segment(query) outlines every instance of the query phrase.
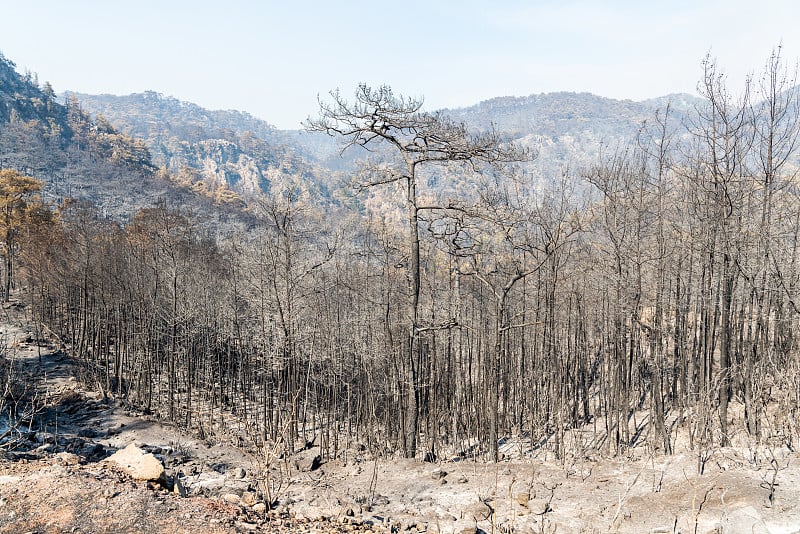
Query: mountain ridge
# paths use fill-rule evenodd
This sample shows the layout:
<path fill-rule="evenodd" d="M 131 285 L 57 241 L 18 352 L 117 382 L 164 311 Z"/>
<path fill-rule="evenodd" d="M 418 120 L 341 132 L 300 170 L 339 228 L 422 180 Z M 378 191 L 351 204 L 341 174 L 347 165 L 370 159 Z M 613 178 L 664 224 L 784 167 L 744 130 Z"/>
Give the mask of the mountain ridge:
<path fill-rule="evenodd" d="M 295 134 L 282 132 L 270 124 L 244 111 L 232 110 L 208 110 L 198 105 L 153 91 L 123 95 L 92 95 L 70 92 L 65 93 L 80 100 L 84 108 L 94 115 L 105 117 L 119 130 L 144 140 L 150 149 L 155 164 L 170 173 L 176 174 L 182 183 L 208 194 L 227 190 L 241 197 L 250 198 L 269 191 L 272 183 L 295 174 L 313 182 L 318 173 L 314 172 L 315 158 L 294 142 Z"/>
<path fill-rule="evenodd" d="M 90 113 L 104 116 L 121 131 L 145 140 L 156 164 L 174 173 L 193 175 L 185 180 L 211 191 L 226 188 L 245 196 L 269 191 L 270 183 L 288 174 L 297 174 L 325 189 L 325 184 L 332 173 L 353 171 L 361 153 L 349 153 L 342 158 L 335 140 L 322 134 L 313 134 L 299 130 L 281 130 L 245 111 L 233 110 L 208 110 L 196 104 L 151 91 L 126 95 L 92 95 L 68 92 L 78 98 Z M 644 124 L 670 102 L 673 114 L 682 115 L 691 110 L 701 99 L 687 94 L 666 95 L 641 101 L 613 99 L 586 92 L 563 91 L 522 96 L 498 96 L 468 107 L 437 110 L 479 132 L 494 128 L 504 137 L 534 149 L 540 156 L 532 166 L 533 172 L 544 177 L 558 175 L 564 166 L 584 164 L 597 156 L 603 145 L 618 145 L 633 139 Z"/>
<path fill-rule="evenodd" d="M 122 133 L 103 117 L 90 117 L 75 98 L 67 98 L 63 104 L 58 102 L 56 93 L 46 81 L 40 88 L 37 76 L 19 74 L 14 63 L 0 54 L 0 167 L 13 169 L 42 181 L 44 185 L 42 193 L 45 200 L 55 206 L 68 199 L 94 203 L 106 217 L 120 222 L 129 221 L 137 210 L 164 202 L 183 205 L 216 221 L 231 219 L 250 224 L 248 215 L 236 207 L 211 213 L 208 199 L 157 170 L 152 163 L 149 147 L 140 139 Z"/>

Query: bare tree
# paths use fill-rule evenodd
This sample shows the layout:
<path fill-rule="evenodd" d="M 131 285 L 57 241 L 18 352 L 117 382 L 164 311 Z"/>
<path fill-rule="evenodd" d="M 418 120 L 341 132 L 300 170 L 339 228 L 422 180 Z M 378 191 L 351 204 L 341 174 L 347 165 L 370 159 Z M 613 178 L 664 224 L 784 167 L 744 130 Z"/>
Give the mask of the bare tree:
<path fill-rule="evenodd" d="M 708 284 L 709 295 L 714 290 L 720 297 L 719 307 L 713 312 L 719 315 L 719 388 L 718 395 L 721 444 L 728 445 L 727 417 L 728 405 L 731 395 L 730 374 L 731 358 L 733 298 L 739 272 L 737 266 L 741 261 L 742 213 L 745 196 L 743 178 L 750 171 L 746 168 L 747 156 L 752 148 L 753 134 L 749 119 L 750 83 L 746 83 L 744 92 L 739 99 L 734 98 L 727 89 L 724 74 L 713 59 L 707 57 L 704 62 L 704 75 L 698 87 L 707 104 L 698 109 L 698 123 L 694 131 L 702 150 L 694 163 L 699 173 L 700 181 L 698 185 L 705 194 L 705 207 L 708 218 L 706 252 L 709 263 L 709 285 L 716 279 L 718 288 L 712 290 Z"/>
<path fill-rule="evenodd" d="M 338 90 L 331 92 L 331 101 L 320 100 L 320 113 L 318 118 L 308 120 L 306 125 L 309 130 L 340 136 L 344 141 L 342 152 L 355 146 L 385 156 L 381 161 L 371 161 L 357 187 L 361 190 L 376 186 L 397 183 L 402 185 L 407 220 L 410 288 L 408 307 L 407 345 L 406 350 L 409 374 L 403 446 L 405 457 L 415 457 L 419 424 L 419 374 L 423 355 L 418 342 L 421 329 L 432 325 L 421 325 L 419 320 L 421 279 L 420 250 L 420 212 L 431 207 L 420 204 L 421 172 L 425 167 L 461 163 L 475 170 L 479 164 L 500 164 L 520 161 L 526 157 L 525 153 L 512 146 L 505 146 L 494 130 L 481 134 L 471 134 L 464 123 L 456 123 L 443 114 L 422 112 L 422 100 L 395 95 L 388 85 L 374 89 L 362 83 L 356 90 L 354 102 L 347 101 Z"/>

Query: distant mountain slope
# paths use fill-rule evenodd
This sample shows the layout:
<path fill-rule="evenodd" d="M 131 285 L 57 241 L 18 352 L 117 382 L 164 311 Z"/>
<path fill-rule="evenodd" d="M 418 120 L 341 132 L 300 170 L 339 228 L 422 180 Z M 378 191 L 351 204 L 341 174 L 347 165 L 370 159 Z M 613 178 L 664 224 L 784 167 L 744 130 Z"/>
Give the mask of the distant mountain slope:
<path fill-rule="evenodd" d="M 55 93 L 48 82 L 39 88 L 37 79 L 32 74 L 19 75 L 15 69 L 15 64 L 0 53 L 0 123 L 7 123 L 13 120 L 28 121 L 35 120 L 47 125 L 49 120 L 63 129 L 66 125 L 66 108 L 55 103 Z"/>
<path fill-rule="evenodd" d="M 262 192 L 269 192 L 273 183 L 297 176 L 324 202 L 335 196 L 339 173 L 349 174 L 367 153 L 352 149 L 340 157 L 336 139 L 321 134 L 278 130 L 268 123 L 244 112 L 207 110 L 197 105 L 150 91 L 126 96 L 69 94 L 79 100 L 83 109 L 109 122 L 127 135 L 142 139 L 151 152 L 153 163 L 176 177 L 179 182 L 213 199 L 232 194 L 246 201 Z M 639 102 L 606 98 L 587 93 L 558 92 L 520 97 L 498 97 L 464 108 L 441 111 L 477 131 L 495 128 L 502 136 L 533 149 L 537 159 L 527 166 L 530 175 L 544 183 L 558 179 L 567 167 L 574 174 L 580 174 L 583 168 L 597 161 L 601 154 L 611 152 L 635 139 L 643 124 L 654 121 L 658 110 L 671 107 L 671 124 L 680 135 L 682 120 L 702 100 L 689 94 L 669 95 Z M 447 180 L 429 184 L 441 193 L 458 185 Z"/>
<path fill-rule="evenodd" d="M 686 114 L 691 112 L 697 107 L 705 104 L 705 100 L 697 96 L 684 93 L 674 93 L 664 96 L 648 99 L 640 102 L 651 107 L 655 107 L 663 109 L 668 103 L 673 110 L 682 114 Z"/>
<path fill-rule="evenodd" d="M 640 102 L 606 98 L 587 93 L 558 92 L 524 97 L 500 97 L 484 101 L 471 107 L 443 110 L 452 118 L 480 131 L 493 127 L 501 134 L 536 150 L 538 157 L 533 167 L 536 172 L 545 176 L 557 175 L 564 166 L 578 167 L 596 159 L 601 150 L 611 150 L 634 139 L 644 122 L 653 122 L 658 110 L 662 111 L 670 104 L 672 125 L 677 128 L 682 118 L 701 102 L 700 98 L 685 94 L 670 95 Z"/>
<path fill-rule="evenodd" d="M 79 100 L 84 108 L 94 115 L 103 117 L 120 130 L 131 136 L 143 139 L 152 153 L 155 164 L 178 176 L 179 180 L 197 190 L 212 194 L 229 190 L 246 198 L 270 190 L 271 183 L 287 175 L 299 175 L 318 185 L 325 195 L 324 187 L 317 178 L 310 158 L 295 142 L 297 135 L 293 132 L 281 132 L 268 123 L 241 111 L 213 111 L 154 92 L 148 92 L 123 96 L 67 93 Z"/>
<path fill-rule="evenodd" d="M 274 144 L 279 144 L 278 130 L 268 123 L 244 112 L 231 110 L 215 111 L 205 109 L 195 104 L 183 101 L 152 91 L 121 96 L 105 94 L 95 95 L 70 92 L 66 95 L 74 95 L 83 104 L 85 109 L 93 114 L 102 114 L 114 122 L 120 124 L 125 132 L 138 137 L 168 140 L 170 134 L 191 142 L 195 142 L 212 137 L 222 137 L 248 132 Z"/>
<path fill-rule="evenodd" d="M 521 97 L 500 97 L 485 101 L 471 107 L 446 111 L 450 115 L 482 129 L 493 123 L 497 130 L 516 138 L 532 134 L 550 136 L 573 135 L 590 129 L 598 135 L 617 135 L 629 131 L 632 125 L 639 123 L 650 115 L 651 107 L 641 103 L 614 100 L 600 97 L 587 93 L 575 93 L 561 92 Z"/>
<path fill-rule="evenodd" d="M 601 151 L 609 152 L 632 141 L 645 123 L 653 123 L 659 110 L 662 117 L 666 106 L 670 105 L 670 125 L 680 135 L 685 131 L 680 127 L 684 118 L 703 102 L 700 98 L 686 94 L 674 94 L 638 102 L 607 98 L 587 93 L 558 92 L 520 97 L 499 97 L 484 101 L 470 107 L 441 110 L 444 114 L 476 131 L 484 131 L 493 128 L 503 137 L 534 149 L 538 157 L 528 168 L 534 175 L 545 180 L 559 176 L 565 167 L 570 167 L 574 173 L 587 164 L 596 161 Z M 323 144 L 316 136 L 297 137 L 296 142 L 313 148 L 318 158 L 331 168 L 346 168 L 361 155 L 356 150 L 346 154 L 344 160 L 340 159 L 334 143 Z"/>
<path fill-rule="evenodd" d="M 212 111 L 153 92 L 122 96 L 75 94 L 87 111 L 104 116 L 116 127 L 127 134 L 144 139 L 152 153 L 154 163 L 174 173 L 183 174 L 187 182 L 198 181 L 210 192 L 225 186 L 244 196 L 259 191 L 268 191 L 270 182 L 285 174 L 298 174 L 319 185 L 327 183 L 326 173 L 352 169 L 353 161 L 365 155 L 353 150 L 340 159 L 336 140 L 320 134 L 278 130 L 266 122 L 240 111 Z M 687 94 L 670 95 L 640 102 L 610 99 L 586 93 L 559 92 L 521 97 L 498 97 L 467 108 L 442 110 L 454 119 L 480 131 L 494 126 L 502 135 L 535 149 L 539 156 L 531 169 L 545 177 L 556 174 L 566 165 L 577 166 L 596 159 L 602 147 L 614 147 L 632 139 L 645 121 L 653 121 L 657 109 L 664 109 L 670 102 L 675 124 L 701 99 Z"/>
<path fill-rule="evenodd" d="M 15 169 L 45 182 L 43 194 L 47 200 L 57 204 L 67 198 L 92 201 L 108 216 L 121 221 L 129 220 L 137 210 L 164 201 L 191 209 L 215 220 L 232 218 L 244 222 L 248 217 L 234 205 L 225 210 L 215 209 L 209 200 L 174 182 L 166 175 L 156 172 L 148 147 L 140 140 L 119 132 L 106 119 L 92 119 L 75 99 L 69 99 L 63 104 L 57 102 L 55 93 L 47 82 L 40 87 L 36 76 L 19 74 L 14 63 L 0 54 L 0 167 Z"/>

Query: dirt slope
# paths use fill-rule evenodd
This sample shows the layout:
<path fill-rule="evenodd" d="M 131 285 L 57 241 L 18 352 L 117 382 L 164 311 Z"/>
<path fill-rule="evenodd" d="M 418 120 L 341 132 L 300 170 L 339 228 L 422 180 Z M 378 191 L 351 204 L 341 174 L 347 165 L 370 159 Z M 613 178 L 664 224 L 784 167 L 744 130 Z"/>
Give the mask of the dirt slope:
<path fill-rule="evenodd" d="M 366 451 L 348 450 L 342 457 L 317 465 L 315 450 L 302 451 L 271 471 L 275 511 L 266 511 L 263 469 L 253 452 L 205 441 L 131 411 L 123 403 L 80 385 L 74 364 L 53 343 L 22 323 L 23 310 L 8 308 L 8 321 L 0 326 L 16 370 L 17 391 L 11 398 L 25 398 L 36 414 L 0 422 L 0 532 L 166 532 L 400 532 L 629 533 L 800 533 L 800 462 L 796 453 L 784 447 L 743 447 L 709 451 L 703 474 L 698 474 L 698 453 L 678 444 L 675 456 L 650 456 L 646 450 L 632 450 L 627 459 L 585 458 L 559 462 L 542 451 L 532 456 L 513 453 L 522 444 L 507 444 L 505 453 L 515 459 L 493 465 L 452 457 L 435 464 L 396 458 L 372 458 Z M 132 443 L 153 454 L 165 465 L 167 476 L 162 482 L 138 482 L 104 459 Z"/>

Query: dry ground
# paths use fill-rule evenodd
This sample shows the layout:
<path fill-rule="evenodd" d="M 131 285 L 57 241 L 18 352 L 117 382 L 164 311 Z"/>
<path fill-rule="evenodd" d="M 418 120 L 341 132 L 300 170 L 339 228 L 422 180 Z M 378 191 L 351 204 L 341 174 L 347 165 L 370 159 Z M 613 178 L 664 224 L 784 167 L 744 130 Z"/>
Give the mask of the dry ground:
<path fill-rule="evenodd" d="M 0 423 L 0 435 L 6 434 L 0 459 L 0 532 L 153 532 L 310 532 L 387 531 L 557 533 L 800 533 L 800 457 L 785 447 L 739 447 L 710 451 L 702 475 L 698 474 L 697 454 L 679 443 L 675 455 L 652 457 L 645 449 L 633 450 L 627 459 L 585 459 L 560 462 L 544 454 L 493 464 L 464 460 L 456 457 L 434 464 L 395 458 L 372 458 L 364 452 L 352 451 L 313 470 L 294 469 L 289 461 L 273 486 L 277 510 L 266 512 L 257 459 L 229 445 L 210 444 L 178 429 L 132 413 L 121 403 L 80 386 L 68 357 L 12 318 L 0 328 L 28 388 L 27 397 L 34 400 L 39 411 L 26 428 Z M 180 480 L 190 496 L 184 498 L 156 483 L 136 482 L 101 460 L 131 442 L 154 453 L 164 463 L 171 478 Z"/>

